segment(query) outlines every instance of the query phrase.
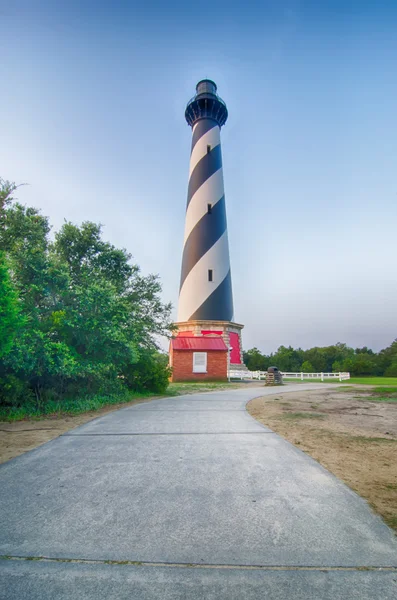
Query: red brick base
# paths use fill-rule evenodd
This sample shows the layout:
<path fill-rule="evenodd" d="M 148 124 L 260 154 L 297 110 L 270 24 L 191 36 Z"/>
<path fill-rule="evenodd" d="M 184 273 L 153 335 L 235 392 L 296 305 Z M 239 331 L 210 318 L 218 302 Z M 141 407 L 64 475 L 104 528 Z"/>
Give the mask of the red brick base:
<path fill-rule="evenodd" d="M 170 352 L 170 363 L 172 367 L 172 372 L 171 381 L 191 381 L 200 380 L 223 381 L 227 381 L 227 351 L 207 351 L 207 373 L 193 373 L 193 351 L 187 350 L 173 350 L 171 345 Z"/>

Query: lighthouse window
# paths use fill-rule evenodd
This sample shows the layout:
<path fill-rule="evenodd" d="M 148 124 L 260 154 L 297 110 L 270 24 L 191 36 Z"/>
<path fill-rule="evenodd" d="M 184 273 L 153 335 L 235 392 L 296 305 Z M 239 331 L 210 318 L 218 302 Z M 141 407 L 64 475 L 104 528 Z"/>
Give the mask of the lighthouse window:
<path fill-rule="evenodd" d="M 211 145 L 207 145 L 207 153 L 208 155 L 211 151 Z"/>
<path fill-rule="evenodd" d="M 211 282 L 213 281 L 213 271 L 214 270 L 210 269 L 208 271 L 208 281 Z"/>
<path fill-rule="evenodd" d="M 210 214 L 212 213 L 212 204 L 208 204 L 207 207 L 207 213 Z"/>

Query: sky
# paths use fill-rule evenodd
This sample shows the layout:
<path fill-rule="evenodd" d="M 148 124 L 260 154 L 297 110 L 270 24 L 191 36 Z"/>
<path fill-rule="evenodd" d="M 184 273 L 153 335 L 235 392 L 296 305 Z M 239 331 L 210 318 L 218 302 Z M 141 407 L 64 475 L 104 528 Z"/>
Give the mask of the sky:
<path fill-rule="evenodd" d="M 235 313 L 234 320 L 245 325 L 242 338 L 245 349 L 255 346 L 267 354 L 282 345 L 306 348 L 344 342 L 354 347 L 368 346 L 378 351 L 397 338 L 397 137 L 396 114 L 397 3 L 393 1 L 339 0 L 308 1 L 304 0 L 219 1 L 212 3 L 117 0 L 110 1 L 0 0 L 0 177 L 28 185 L 17 190 L 20 203 L 39 208 L 49 218 L 55 232 L 65 220 L 80 223 L 86 220 L 103 223 L 104 238 L 118 247 L 125 247 L 144 272 L 160 274 L 164 301 L 172 301 L 176 319 L 183 240 L 191 135 L 184 118 L 185 103 L 194 95 L 196 83 L 203 78 L 214 79 L 230 113 L 221 134 Z"/>

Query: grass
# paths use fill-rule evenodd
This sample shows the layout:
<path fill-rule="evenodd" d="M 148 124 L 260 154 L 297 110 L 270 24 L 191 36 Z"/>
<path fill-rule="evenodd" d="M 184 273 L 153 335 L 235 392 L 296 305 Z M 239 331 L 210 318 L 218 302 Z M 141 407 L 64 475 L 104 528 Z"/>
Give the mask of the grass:
<path fill-rule="evenodd" d="M 352 377 L 351 379 L 347 380 L 349 384 L 361 384 L 365 385 L 388 386 L 397 386 L 397 377 L 374 377 L 368 376 L 370 377 Z"/>
<path fill-rule="evenodd" d="M 397 403 L 397 397 L 385 397 L 371 396 L 369 397 L 361 397 L 360 399 L 363 401 L 368 401 L 378 403 Z"/>
<path fill-rule="evenodd" d="M 302 380 L 299 378 L 293 378 L 283 377 L 283 383 L 295 383 L 299 384 L 314 383 L 318 384 L 319 383 L 325 383 L 329 384 L 330 383 L 343 384 L 350 383 L 352 379 L 344 380 L 340 382 L 338 378 L 326 378 L 325 376 L 323 382 L 319 377 L 318 379 L 314 378 L 304 378 L 306 379 Z"/>
<path fill-rule="evenodd" d="M 76 415 L 101 409 L 110 406 L 129 403 L 143 399 L 161 397 L 176 396 L 203 391 L 208 391 L 225 388 L 232 384 L 225 382 L 194 382 L 190 383 L 170 383 L 164 394 L 156 394 L 152 392 L 128 392 L 116 394 L 104 395 L 95 395 L 90 397 L 86 397 L 71 399 L 65 399 L 61 401 L 48 401 L 39 407 L 32 402 L 19 407 L 0 407 L 0 421 L 12 422 L 27 419 L 36 419 L 69 415 Z"/>
<path fill-rule="evenodd" d="M 280 416 L 281 419 L 291 420 L 304 419 L 322 419 L 326 417 L 326 415 L 320 413 L 302 412 L 289 412 Z"/>
<path fill-rule="evenodd" d="M 132 402 L 135 400 L 153 397 L 154 393 L 136 393 L 130 392 L 125 394 L 103 395 L 97 395 L 74 399 L 65 399 L 61 401 L 49 401 L 38 407 L 31 402 L 19 407 L 0 407 L 0 421 L 6 421 L 10 422 L 17 421 L 29 418 L 36 419 L 52 416 L 71 415 L 78 415 L 90 411 L 94 411 L 108 406 Z"/>
<path fill-rule="evenodd" d="M 323 382 L 319 379 L 306 379 L 302 380 L 294 378 L 283 378 L 285 382 L 292 383 L 290 382 L 301 383 L 329 383 L 355 385 L 360 385 L 389 386 L 397 386 L 397 377 L 382 377 L 363 376 L 359 377 L 352 377 L 339 383 L 339 379 L 335 378 L 324 378 Z"/>
<path fill-rule="evenodd" d="M 385 516 L 384 518 L 387 524 L 391 527 L 397 530 L 397 516 L 389 517 Z"/>
<path fill-rule="evenodd" d="M 361 396 L 360 399 L 366 401 L 385 403 L 397 403 L 397 387 L 380 386 L 374 388 L 371 392 L 371 396 Z"/>
<path fill-rule="evenodd" d="M 397 444 L 397 440 L 379 437 L 373 437 L 361 436 L 351 435 L 345 434 L 344 437 L 345 440 L 354 442 L 363 443 L 376 443 L 393 444 Z"/>
<path fill-rule="evenodd" d="M 199 382 L 194 382 L 170 383 L 168 387 L 166 392 L 167 396 L 175 396 L 194 393 L 206 391 L 217 391 L 215 390 L 237 387 L 239 387 L 241 382 L 230 382 L 232 383 L 224 382 Z"/>

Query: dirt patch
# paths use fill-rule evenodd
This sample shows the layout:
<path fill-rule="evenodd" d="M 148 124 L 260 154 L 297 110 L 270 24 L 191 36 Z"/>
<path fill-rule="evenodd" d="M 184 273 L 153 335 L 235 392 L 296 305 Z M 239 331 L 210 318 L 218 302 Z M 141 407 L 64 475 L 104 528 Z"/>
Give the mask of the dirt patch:
<path fill-rule="evenodd" d="M 367 500 L 370 504 L 386 521 L 390 526 L 397 530 L 397 403 L 371 402 L 371 391 L 367 389 L 357 389 L 349 390 L 329 389 L 286 393 L 282 393 L 253 400 L 248 404 L 248 410 L 251 415 L 311 456 Z"/>

